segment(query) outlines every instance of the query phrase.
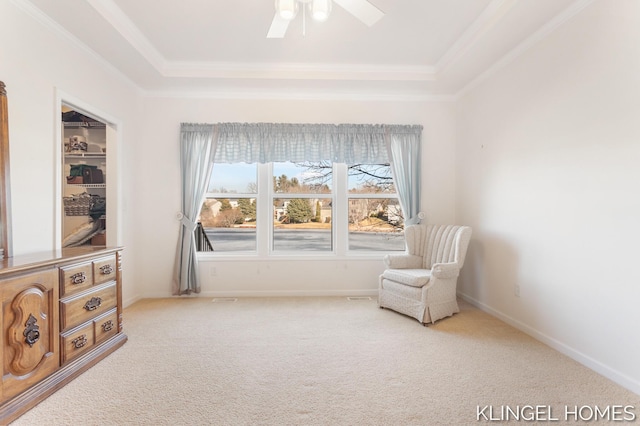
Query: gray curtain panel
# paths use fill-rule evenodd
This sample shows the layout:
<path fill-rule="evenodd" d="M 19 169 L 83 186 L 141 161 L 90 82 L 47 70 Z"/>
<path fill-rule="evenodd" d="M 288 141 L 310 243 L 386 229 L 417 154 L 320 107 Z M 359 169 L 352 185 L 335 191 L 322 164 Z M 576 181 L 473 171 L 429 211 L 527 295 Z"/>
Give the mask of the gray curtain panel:
<path fill-rule="evenodd" d="M 419 126 L 407 126 L 406 132 L 397 131 L 389 134 L 388 142 L 389 154 L 392 173 L 402 211 L 403 210 L 405 226 L 420 223 L 419 215 L 421 202 L 420 196 L 421 190 L 421 132 L 422 128 Z M 414 127 L 420 127 L 419 131 Z"/>
<path fill-rule="evenodd" d="M 194 231 L 197 226 L 196 222 L 204 195 L 207 189 L 214 161 L 217 139 L 217 127 L 210 124 L 194 124 L 182 123 L 181 128 L 181 141 L 180 150 L 182 189 L 182 203 L 181 220 L 174 274 L 172 294 L 177 295 L 194 293 L 199 293 L 198 266 L 194 236 Z"/>

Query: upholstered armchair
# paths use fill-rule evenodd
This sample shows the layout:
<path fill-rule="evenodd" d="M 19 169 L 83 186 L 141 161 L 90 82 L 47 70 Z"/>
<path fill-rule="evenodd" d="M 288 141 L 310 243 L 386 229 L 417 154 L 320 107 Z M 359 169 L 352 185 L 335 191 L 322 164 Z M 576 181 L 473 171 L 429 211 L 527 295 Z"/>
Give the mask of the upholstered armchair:
<path fill-rule="evenodd" d="M 387 308 L 415 318 L 424 325 L 459 312 L 456 296 L 457 278 L 464 262 L 472 231 L 470 227 L 449 225 L 410 225 L 405 228 L 406 251 L 402 254 L 392 254 L 385 256 L 384 261 L 387 268 L 379 278 L 379 288 L 378 303 L 380 308 Z"/>

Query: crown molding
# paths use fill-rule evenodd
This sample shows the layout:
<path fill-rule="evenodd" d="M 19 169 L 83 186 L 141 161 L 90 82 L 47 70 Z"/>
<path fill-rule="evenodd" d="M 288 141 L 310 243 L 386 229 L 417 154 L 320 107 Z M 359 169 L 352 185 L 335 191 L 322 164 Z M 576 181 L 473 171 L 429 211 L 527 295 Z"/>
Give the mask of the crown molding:
<path fill-rule="evenodd" d="M 101 67 L 107 70 L 122 81 L 131 87 L 137 92 L 141 92 L 140 87 L 125 74 L 72 34 L 27 0 L 8 0 L 24 13 L 49 30 L 65 39 L 80 51 L 99 63 Z"/>
<path fill-rule="evenodd" d="M 409 94 L 405 92 L 370 93 L 339 91 L 304 91 L 300 90 L 292 91 L 262 90 L 240 90 L 187 91 L 183 90 L 156 90 L 143 92 L 143 96 L 147 98 L 203 99 L 216 100 L 276 100 L 293 101 L 297 100 L 326 101 L 356 101 L 367 102 L 371 101 L 382 102 L 417 102 L 421 103 L 430 102 L 440 103 L 447 102 L 452 102 L 456 100 L 454 96 L 445 94 L 437 95 L 426 93 Z"/>
<path fill-rule="evenodd" d="M 126 14 L 111 0 L 87 0 L 87 2 L 124 38 L 161 74 L 166 66 L 167 61 Z"/>
<path fill-rule="evenodd" d="M 579 13 L 595 0 L 577 0 L 549 21 L 538 30 L 528 37 L 487 69 L 460 89 L 454 96 L 456 100 L 461 98 L 472 89 L 476 87 L 519 57 L 530 49 L 535 45 L 552 34 L 556 30 Z"/>
<path fill-rule="evenodd" d="M 437 62 L 434 67 L 437 74 L 441 75 L 445 73 L 447 69 L 463 57 L 475 43 L 479 40 L 516 4 L 516 0 L 492 0 L 491 2 L 476 19 L 463 33 L 449 49 L 442 56 Z"/>
<path fill-rule="evenodd" d="M 350 65 L 322 64 L 288 63 L 248 63 L 242 64 L 234 63 L 168 62 L 161 74 L 166 77 L 207 78 L 260 79 L 326 80 L 342 80 L 413 81 L 432 81 L 437 78 L 434 68 L 427 66 L 383 66 L 358 64 Z"/>

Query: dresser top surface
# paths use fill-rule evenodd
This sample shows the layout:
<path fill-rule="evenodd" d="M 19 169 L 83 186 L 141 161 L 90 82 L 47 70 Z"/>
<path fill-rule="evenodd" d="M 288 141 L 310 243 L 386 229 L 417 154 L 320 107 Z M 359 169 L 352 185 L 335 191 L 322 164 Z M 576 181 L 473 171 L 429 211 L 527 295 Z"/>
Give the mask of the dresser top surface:
<path fill-rule="evenodd" d="M 82 246 L 84 247 L 64 248 L 62 249 L 22 255 L 0 260 L 0 277 L 10 274 L 38 267 L 54 266 L 65 263 L 76 262 L 98 257 L 102 255 L 107 255 L 122 250 L 122 247 L 106 247 Z"/>

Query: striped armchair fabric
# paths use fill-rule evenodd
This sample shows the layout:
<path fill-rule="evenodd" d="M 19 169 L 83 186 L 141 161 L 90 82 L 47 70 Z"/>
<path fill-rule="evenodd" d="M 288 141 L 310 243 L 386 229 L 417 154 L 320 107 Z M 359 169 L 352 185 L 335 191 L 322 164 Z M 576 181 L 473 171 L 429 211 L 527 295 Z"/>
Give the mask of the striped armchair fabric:
<path fill-rule="evenodd" d="M 412 225 L 405 228 L 406 250 L 404 254 L 393 254 L 385 256 L 384 261 L 387 268 L 379 278 L 379 288 L 378 303 L 381 308 L 388 308 L 417 319 L 421 323 L 425 325 L 459 312 L 456 296 L 457 278 L 464 262 L 472 231 L 469 226 L 443 225 Z"/>

